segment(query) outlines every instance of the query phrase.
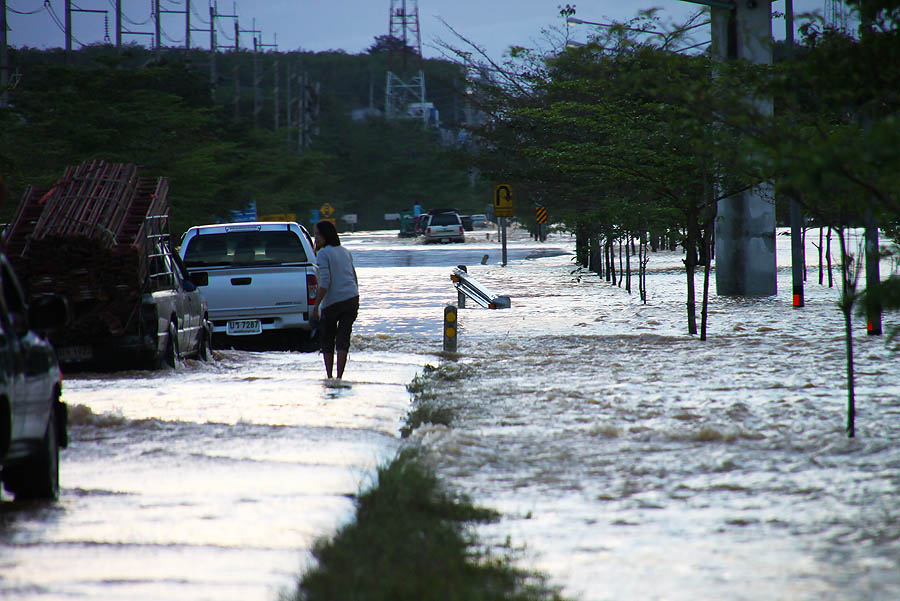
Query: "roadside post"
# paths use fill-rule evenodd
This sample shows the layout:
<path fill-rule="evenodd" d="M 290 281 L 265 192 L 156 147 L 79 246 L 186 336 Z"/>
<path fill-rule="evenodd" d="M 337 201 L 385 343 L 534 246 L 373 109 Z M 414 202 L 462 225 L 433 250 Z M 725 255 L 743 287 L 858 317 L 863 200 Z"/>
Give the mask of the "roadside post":
<path fill-rule="evenodd" d="M 510 184 L 501 184 L 494 187 L 493 212 L 495 217 L 499 218 L 501 243 L 502 247 L 502 259 L 501 264 L 506 267 L 507 261 L 507 242 L 506 217 L 514 217 L 513 189 Z"/>
<path fill-rule="evenodd" d="M 543 205 L 537 204 L 536 207 L 535 216 L 537 227 L 537 241 L 543 242 L 546 241 L 546 236 L 545 225 L 547 221 L 547 209 Z"/>
<path fill-rule="evenodd" d="M 457 352 L 457 336 L 458 330 L 457 307 L 451 305 L 447 305 L 444 310 L 443 339 L 443 350 L 446 352 Z"/>

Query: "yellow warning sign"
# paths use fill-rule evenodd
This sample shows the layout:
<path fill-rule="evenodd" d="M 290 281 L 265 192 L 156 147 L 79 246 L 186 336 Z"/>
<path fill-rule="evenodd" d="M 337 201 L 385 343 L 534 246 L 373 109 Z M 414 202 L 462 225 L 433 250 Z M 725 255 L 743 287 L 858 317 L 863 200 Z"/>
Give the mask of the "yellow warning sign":
<path fill-rule="evenodd" d="M 495 217 L 514 217 L 513 192 L 512 186 L 508 184 L 501 184 L 494 187 L 494 192 L 493 213 Z"/>

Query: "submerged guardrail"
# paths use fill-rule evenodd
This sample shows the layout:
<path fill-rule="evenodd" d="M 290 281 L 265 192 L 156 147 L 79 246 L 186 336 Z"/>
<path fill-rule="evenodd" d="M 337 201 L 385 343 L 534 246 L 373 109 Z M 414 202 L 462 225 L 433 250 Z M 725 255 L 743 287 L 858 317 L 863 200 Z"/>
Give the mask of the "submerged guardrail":
<path fill-rule="evenodd" d="M 465 307 L 465 297 L 470 298 L 483 308 L 494 309 L 510 308 L 511 304 L 510 297 L 495 294 L 467 273 L 467 269 L 465 265 L 460 265 L 453 269 L 450 278 L 458 292 L 458 305 L 461 309 Z"/>

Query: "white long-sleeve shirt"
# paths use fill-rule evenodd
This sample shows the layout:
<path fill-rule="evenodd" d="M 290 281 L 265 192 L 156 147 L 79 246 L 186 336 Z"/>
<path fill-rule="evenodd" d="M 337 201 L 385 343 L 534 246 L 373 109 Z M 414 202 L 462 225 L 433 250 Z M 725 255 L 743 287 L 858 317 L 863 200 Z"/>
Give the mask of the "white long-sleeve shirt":
<path fill-rule="evenodd" d="M 318 285 L 328 291 L 320 304 L 321 309 L 338 302 L 352 298 L 359 295 L 357 276 L 350 251 L 342 246 L 329 246 L 320 249 L 316 256 L 318 268 Z"/>

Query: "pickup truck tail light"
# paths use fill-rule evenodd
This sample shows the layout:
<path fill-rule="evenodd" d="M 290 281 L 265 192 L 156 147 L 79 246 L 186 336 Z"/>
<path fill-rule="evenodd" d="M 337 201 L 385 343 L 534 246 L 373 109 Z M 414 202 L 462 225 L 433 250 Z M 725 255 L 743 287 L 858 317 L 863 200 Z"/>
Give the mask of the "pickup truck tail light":
<path fill-rule="evenodd" d="M 316 275 L 312 274 L 307 274 L 306 279 L 306 285 L 309 305 L 314 305 L 316 300 L 318 289 L 317 279 Z"/>
<path fill-rule="evenodd" d="M 427 227 L 425 231 L 427 236 L 431 234 L 431 228 L 429 227 Z"/>

